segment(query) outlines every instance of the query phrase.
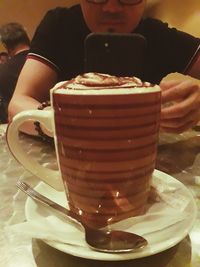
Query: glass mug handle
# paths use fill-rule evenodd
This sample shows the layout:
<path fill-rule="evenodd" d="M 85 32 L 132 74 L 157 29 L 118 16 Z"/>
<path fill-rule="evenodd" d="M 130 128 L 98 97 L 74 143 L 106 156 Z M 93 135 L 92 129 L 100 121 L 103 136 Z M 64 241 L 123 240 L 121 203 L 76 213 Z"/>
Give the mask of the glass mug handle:
<path fill-rule="evenodd" d="M 25 151 L 20 144 L 19 139 L 19 129 L 21 125 L 25 122 L 32 120 L 33 121 L 38 121 L 45 126 L 48 130 L 53 131 L 53 110 L 47 110 L 43 111 L 39 110 L 29 110 L 27 111 L 23 111 L 16 115 L 8 126 L 6 135 L 7 137 L 7 142 L 10 150 L 14 156 L 25 168 L 44 182 L 59 191 L 63 190 L 63 185 L 61 177 L 59 171 L 50 169 L 45 167 L 40 164 L 29 155 Z"/>

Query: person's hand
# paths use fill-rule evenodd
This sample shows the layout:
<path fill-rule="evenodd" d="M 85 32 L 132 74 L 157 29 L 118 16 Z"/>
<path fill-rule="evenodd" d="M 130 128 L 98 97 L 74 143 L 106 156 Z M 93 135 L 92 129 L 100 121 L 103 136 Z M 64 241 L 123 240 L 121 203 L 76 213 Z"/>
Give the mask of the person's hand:
<path fill-rule="evenodd" d="M 180 133 L 196 125 L 200 118 L 200 84 L 194 79 L 186 79 L 184 80 L 177 80 L 161 81 L 160 85 L 162 93 L 162 97 L 161 120 L 161 129 L 167 132 L 176 133 Z"/>

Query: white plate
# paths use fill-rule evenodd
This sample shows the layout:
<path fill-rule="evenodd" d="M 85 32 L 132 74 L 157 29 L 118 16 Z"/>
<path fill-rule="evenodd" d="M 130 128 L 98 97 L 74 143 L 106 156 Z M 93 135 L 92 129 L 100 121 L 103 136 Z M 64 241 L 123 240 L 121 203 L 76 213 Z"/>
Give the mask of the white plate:
<path fill-rule="evenodd" d="M 54 241 L 44 240 L 47 244 L 59 250 L 72 255 L 84 258 L 99 260 L 115 261 L 133 259 L 149 256 L 160 252 L 172 247 L 181 241 L 188 233 L 191 229 L 193 225 L 197 215 L 197 208 L 194 200 L 189 190 L 180 182 L 174 178 L 162 172 L 155 170 L 153 177 L 159 178 L 163 184 L 172 182 L 175 187 L 181 188 L 182 195 L 188 202 L 186 210 L 189 214 L 185 219 L 164 229 L 148 234 L 148 239 L 149 245 L 142 249 L 129 253 L 115 254 L 98 252 L 90 249 L 87 245 L 83 246 L 78 246 L 67 244 L 62 243 Z M 27 221 L 32 220 L 38 220 L 48 215 L 42 205 L 35 202 L 29 197 L 26 202 L 25 210 Z M 66 202 L 66 198 L 64 192 L 58 192 L 42 182 L 37 185 L 36 189 L 43 194 L 60 204 L 64 206 Z M 76 238 L 80 236 L 80 232 L 77 228 L 75 231 Z"/>

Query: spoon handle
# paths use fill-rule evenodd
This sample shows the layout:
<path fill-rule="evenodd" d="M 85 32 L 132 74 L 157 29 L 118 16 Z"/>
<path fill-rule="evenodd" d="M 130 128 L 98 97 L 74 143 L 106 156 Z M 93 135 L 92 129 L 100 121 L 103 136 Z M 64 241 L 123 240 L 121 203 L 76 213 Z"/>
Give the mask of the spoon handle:
<path fill-rule="evenodd" d="M 56 210 L 65 215 L 65 217 L 68 217 L 71 222 L 78 224 L 76 225 L 82 226 L 82 224 L 80 223 L 78 215 L 77 215 L 73 212 L 65 208 L 57 203 L 53 201 L 41 194 L 26 183 L 22 181 L 18 180 L 16 184 L 19 189 L 25 193 L 30 197 L 35 200 L 43 204 Z"/>

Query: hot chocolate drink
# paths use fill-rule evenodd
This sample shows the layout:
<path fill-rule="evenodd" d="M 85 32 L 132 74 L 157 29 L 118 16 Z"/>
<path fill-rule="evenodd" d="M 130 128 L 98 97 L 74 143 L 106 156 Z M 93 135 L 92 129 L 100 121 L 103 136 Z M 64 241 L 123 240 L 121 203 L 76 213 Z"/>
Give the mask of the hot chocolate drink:
<path fill-rule="evenodd" d="M 54 112 L 55 132 L 58 159 L 61 173 L 68 199 L 70 208 L 81 216 L 83 222 L 94 227 L 102 227 L 132 216 L 140 215 L 145 211 L 145 207 L 149 193 L 151 178 L 155 165 L 159 126 L 161 95 L 159 86 L 143 82 L 134 77 L 118 77 L 95 73 L 88 73 L 58 85 L 53 89 L 51 94 Z"/>

